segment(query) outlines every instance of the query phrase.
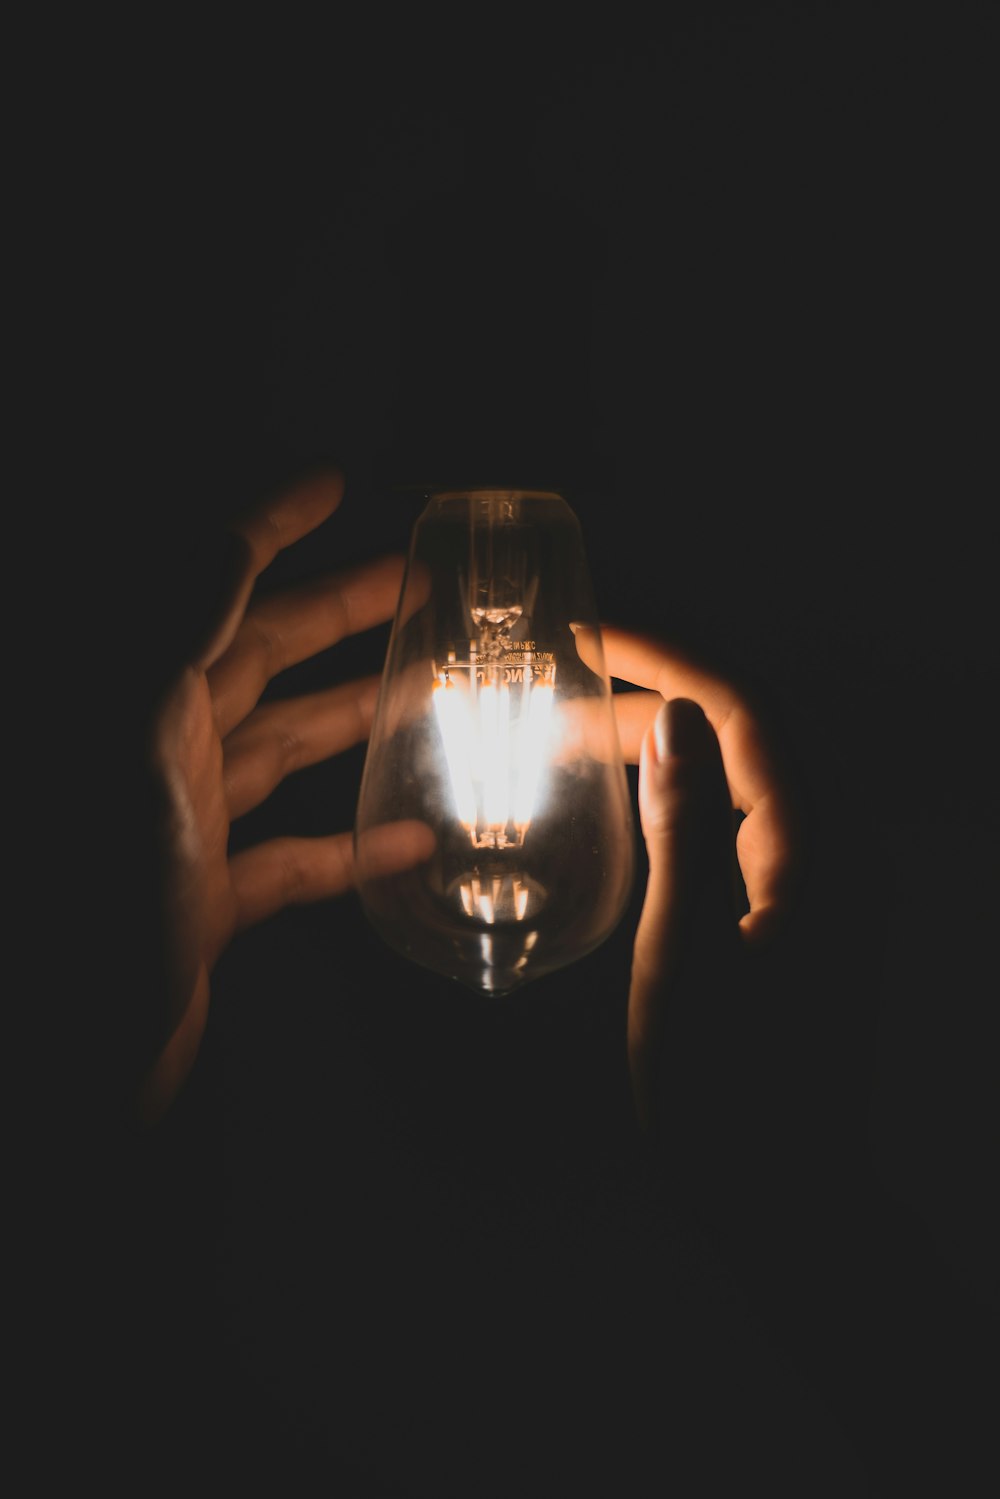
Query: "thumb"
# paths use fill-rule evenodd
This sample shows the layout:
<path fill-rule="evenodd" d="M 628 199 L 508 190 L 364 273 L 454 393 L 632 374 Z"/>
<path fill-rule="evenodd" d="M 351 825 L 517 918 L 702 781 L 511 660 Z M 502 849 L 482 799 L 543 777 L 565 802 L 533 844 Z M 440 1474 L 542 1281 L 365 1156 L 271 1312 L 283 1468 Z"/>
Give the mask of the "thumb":
<path fill-rule="evenodd" d="M 737 932 L 732 879 L 733 841 L 732 804 L 716 734 L 699 705 L 688 698 L 665 701 L 641 743 L 639 774 L 639 812 L 648 858 L 648 882 L 634 943 L 628 1010 L 628 1057 L 637 1122 L 642 1135 L 651 1132 L 656 1112 L 656 1084 L 663 1048 L 664 1026 L 672 995 L 689 968 L 712 951 L 735 942 Z"/>
<path fill-rule="evenodd" d="M 244 614 L 254 582 L 253 556 L 245 538 L 235 529 L 221 529 L 204 535 L 193 531 L 183 537 L 161 536 L 155 566 L 142 572 L 143 596 L 137 606 L 146 621 L 146 658 L 139 678 L 153 706 L 158 706 L 163 694 L 172 690 L 184 669 L 206 670 L 229 645 Z"/>

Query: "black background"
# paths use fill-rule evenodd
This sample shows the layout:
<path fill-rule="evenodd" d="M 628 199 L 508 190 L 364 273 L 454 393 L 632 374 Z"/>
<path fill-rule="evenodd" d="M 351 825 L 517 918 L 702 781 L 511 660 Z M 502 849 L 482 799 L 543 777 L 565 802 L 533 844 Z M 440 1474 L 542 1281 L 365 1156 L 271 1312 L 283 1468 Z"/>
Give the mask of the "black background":
<path fill-rule="evenodd" d="M 765 1065 L 741 1081 L 780 1141 L 781 1200 L 721 1241 L 687 1205 L 632 1240 L 605 1152 L 618 1120 L 623 1007 L 638 900 L 603 949 L 501 1007 L 477 1005 L 384 951 L 352 899 L 284 915 L 240 939 L 219 965 L 205 1052 L 175 1114 L 128 1168 L 106 1245 L 98 1207 L 82 1233 L 102 1248 L 112 1379 L 98 1391 L 75 1384 L 93 1346 L 86 1321 L 66 1383 L 101 1467 L 140 1493 L 165 1477 L 295 1492 L 486 1495 L 638 1492 L 640 1472 L 662 1490 L 850 1495 L 978 1491 L 996 1327 L 994 959 L 996 794 L 990 711 L 995 678 L 995 9 L 990 6 L 661 6 L 654 31 L 615 17 L 547 23 L 534 14 L 392 18 L 126 35 L 127 59 L 94 94 L 93 221 L 120 381 L 113 423 L 124 488 L 107 551 L 135 678 L 162 647 L 170 560 L 189 537 L 319 464 L 337 463 L 348 479 L 339 514 L 274 565 L 271 584 L 404 547 L 418 507 L 409 484 L 493 481 L 563 487 L 580 515 L 604 618 L 672 638 L 755 685 L 774 709 L 811 811 L 812 859 L 798 929 L 770 996 Z M 364 750 L 295 777 L 236 836 L 348 828 Z M 388 632 L 375 631 L 292 673 L 274 691 L 321 685 L 379 667 Z"/>

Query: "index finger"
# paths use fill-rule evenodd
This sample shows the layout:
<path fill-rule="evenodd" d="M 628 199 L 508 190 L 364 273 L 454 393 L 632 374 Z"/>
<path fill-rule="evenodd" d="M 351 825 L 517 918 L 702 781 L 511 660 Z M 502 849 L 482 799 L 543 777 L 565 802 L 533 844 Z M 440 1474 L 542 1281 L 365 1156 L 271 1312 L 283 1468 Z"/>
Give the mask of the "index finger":
<path fill-rule="evenodd" d="M 602 630 L 607 669 L 611 676 L 654 692 L 662 701 L 685 696 L 699 703 L 719 739 L 734 805 L 746 814 L 772 788 L 778 777 L 773 751 L 756 716 L 734 686 L 695 664 L 691 659 L 662 640 L 606 626 Z M 639 728 L 639 741 L 647 725 L 642 715 L 636 724 L 630 725 L 627 714 L 622 727 L 630 739 Z M 658 698 L 649 699 L 649 722 L 659 706 Z"/>
<path fill-rule="evenodd" d="M 232 643 L 245 613 L 256 580 L 280 552 L 316 528 L 337 509 L 343 496 L 344 479 L 338 470 L 313 476 L 257 504 L 231 521 L 224 535 L 228 538 L 227 575 L 221 587 L 221 596 L 210 601 L 214 616 L 194 656 L 203 670 L 216 663 Z"/>
<path fill-rule="evenodd" d="M 344 480 L 338 470 L 313 476 L 262 502 L 241 516 L 233 523 L 232 528 L 243 536 L 250 548 L 254 579 L 274 560 L 280 551 L 288 547 L 322 524 L 338 508 L 343 496 Z"/>

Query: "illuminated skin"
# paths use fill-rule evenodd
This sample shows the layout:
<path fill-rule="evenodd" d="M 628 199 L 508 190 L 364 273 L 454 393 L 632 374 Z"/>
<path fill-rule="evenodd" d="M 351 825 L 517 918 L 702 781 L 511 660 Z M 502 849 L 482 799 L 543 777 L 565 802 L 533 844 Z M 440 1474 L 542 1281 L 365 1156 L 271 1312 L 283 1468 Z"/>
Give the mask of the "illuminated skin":
<path fill-rule="evenodd" d="M 312 695 L 260 703 L 268 682 L 281 671 L 393 617 L 403 573 L 403 558 L 389 557 L 256 599 L 253 585 L 279 552 L 323 524 L 340 506 L 344 480 L 335 474 L 302 485 L 253 511 L 233 525 L 234 562 L 204 642 L 173 680 L 151 725 L 149 769 L 160 812 L 155 834 L 163 875 L 165 973 L 149 997 L 149 1065 L 136 1083 L 138 1117 L 148 1125 L 164 1115 L 198 1057 L 208 1013 L 211 973 L 234 936 L 292 904 L 330 899 L 354 888 L 352 835 L 275 838 L 230 856 L 230 824 L 263 802 L 285 776 L 366 740 L 371 726 L 379 678 L 369 677 Z M 649 1056 L 687 934 L 682 918 L 697 887 L 709 891 L 720 943 L 764 940 L 778 931 L 790 904 L 798 862 L 798 835 L 790 797 L 760 720 L 734 689 L 657 641 L 611 627 L 602 631 L 609 674 L 640 689 L 614 698 L 624 758 L 640 767 L 639 808 L 651 870 L 634 947 L 629 1000 L 629 1051 L 639 1123 L 648 1118 Z M 387 873 L 429 857 L 433 836 L 424 825 L 408 823 L 389 828 L 379 854 Z M 730 798 L 746 814 L 736 843 L 751 910 L 737 926 L 732 907 Z M 587 660 L 587 631 L 578 631 L 577 647 Z"/>
<path fill-rule="evenodd" d="M 649 862 L 647 887 L 634 943 L 628 1010 L 628 1052 L 638 1122 L 644 1131 L 651 1125 L 656 1096 L 657 1054 L 672 987 L 690 948 L 712 949 L 714 960 L 739 961 L 741 952 L 774 940 L 789 912 L 799 856 L 799 832 L 787 790 L 774 781 L 769 761 L 725 756 L 726 732 L 718 734 L 697 700 L 687 696 L 660 701 L 654 721 L 643 733 L 639 751 L 639 808 Z M 733 803 L 746 813 L 735 842 L 751 909 L 737 922 L 731 873 Z M 734 737 L 741 751 L 762 750 L 759 727 L 748 719 Z M 616 632 L 609 656 L 617 674 L 635 643 Z M 758 795 L 745 801 L 733 790 L 751 778 Z M 657 666 L 662 680 L 671 670 L 664 659 Z M 689 692 L 700 685 L 688 676 Z"/>
<path fill-rule="evenodd" d="M 235 935 L 287 906 L 331 898 L 353 887 L 352 831 L 316 838 L 276 838 L 230 856 L 228 845 L 231 822 L 261 804 L 285 776 L 367 739 L 378 687 L 377 675 L 311 695 L 260 704 L 267 683 L 279 672 L 393 616 L 403 573 L 403 558 L 389 557 L 254 601 L 252 586 L 278 553 L 326 521 L 342 501 L 343 479 L 334 475 L 305 484 L 250 512 L 234 525 L 236 564 L 209 638 L 188 665 L 180 670 L 156 713 L 150 736 L 150 770 L 162 812 L 157 832 L 163 858 L 168 980 L 149 1020 L 156 1059 L 138 1087 L 138 1113 L 151 1124 L 170 1106 L 194 1064 L 206 1025 L 212 968 Z M 405 866 L 430 853 L 428 829 L 398 824 L 384 849 L 385 868 Z"/>
<path fill-rule="evenodd" d="M 628 1054 L 638 1122 L 643 1131 L 651 1126 L 657 1054 L 665 1016 L 679 969 L 693 947 L 737 958 L 741 952 L 766 946 L 779 935 L 790 914 L 798 882 L 802 856 L 802 830 L 790 773 L 782 765 L 778 746 L 760 714 L 736 688 L 661 640 L 603 625 L 604 665 L 611 677 L 638 689 L 612 697 L 625 762 L 639 767 L 639 812 L 649 865 L 647 886 L 634 942 L 628 1006 Z M 737 920 L 732 881 L 733 809 L 744 815 L 734 843 L 750 909 Z M 581 627 L 574 631 L 580 656 L 598 669 L 593 633 Z"/>

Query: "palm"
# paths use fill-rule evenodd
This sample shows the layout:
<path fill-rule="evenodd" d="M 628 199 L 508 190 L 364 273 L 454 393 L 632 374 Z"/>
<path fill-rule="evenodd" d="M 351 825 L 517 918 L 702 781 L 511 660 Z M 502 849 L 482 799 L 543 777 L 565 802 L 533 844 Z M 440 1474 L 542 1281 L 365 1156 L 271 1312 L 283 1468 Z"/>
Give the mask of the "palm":
<path fill-rule="evenodd" d="M 353 634 L 390 620 L 402 578 L 402 560 L 389 557 L 257 599 L 252 597 L 254 583 L 276 554 L 327 519 L 339 502 L 343 486 L 336 480 L 305 485 L 245 518 L 236 528 L 245 545 L 246 563 L 201 658 L 180 670 L 161 706 L 153 727 L 152 748 L 161 809 L 157 843 L 166 918 L 165 986 L 152 1002 L 156 1060 L 140 1089 L 140 1111 L 148 1121 L 157 1118 L 173 1099 L 193 1065 L 207 1020 L 211 971 L 235 934 L 292 903 L 328 898 L 351 888 L 354 879 L 351 832 L 315 838 L 274 838 L 233 855 L 229 850 L 231 823 L 261 803 L 288 773 L 337 753 L 367 737 L 379 679 L 370 677 L 299 698 L 261 702 L 267 683 L 279 672 Z"/>

